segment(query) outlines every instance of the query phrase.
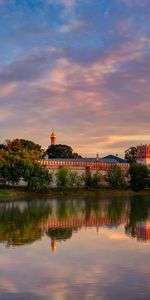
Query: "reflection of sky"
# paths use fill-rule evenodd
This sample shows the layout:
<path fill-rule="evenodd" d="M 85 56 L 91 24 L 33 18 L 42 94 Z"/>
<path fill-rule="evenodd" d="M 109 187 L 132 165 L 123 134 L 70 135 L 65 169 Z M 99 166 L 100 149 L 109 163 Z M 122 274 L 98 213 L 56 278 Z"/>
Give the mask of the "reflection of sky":
<path fill-rule="evenodd" d="M 32 139 L 46 147 L 49 143 L 49 134 L 53 127 L 58 134 L 58 142 L 67 143 L 83 155 L 94 155 L 98 152 L 103 155 L 109 152 L 123 154 L 124 149 L 132 144 L 143 143 L 149 141 L 149 114 L 150 110 L 149 97 L 150 88 L 149 84 L 150 76 L 149 60 L 150 58 L 149 43 L 150 33 L 150 0 L 33 0 L 0 0 L 0 38 L 1 42 L 0 53 L 0 120 L 1 132 L 0 136 L 1 142 L 7 138 L 21 137 Z"/>
<path fill-rule="evenodd" d="M 76 234 L 69 240 L 65 242 L 57 243 L 57 248 L 54 254 L 51 250 L 50 239 L 45 237 L 31 245 L 8 249 L 1 245 L 0 250 L 1 254 L 0 259 L 0 299 L 39 299 L 43 300 L 52 299 L 143 299 L 149 299 L 150 293 L 149 282 L 150 278 L 149 267 L 149 256 L 150 244 L 138 243 L 124 234 L 124 227 L 120 226 L 118 229 L 100 228 L 98 235 L 96 229 L 97 228 L 83 229 Z"/>

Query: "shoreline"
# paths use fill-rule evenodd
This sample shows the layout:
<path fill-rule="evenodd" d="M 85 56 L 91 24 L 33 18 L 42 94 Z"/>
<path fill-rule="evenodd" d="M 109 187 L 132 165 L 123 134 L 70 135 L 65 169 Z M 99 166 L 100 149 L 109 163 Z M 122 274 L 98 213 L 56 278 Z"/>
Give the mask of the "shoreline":
<path fill-rule="evenodd" d="M 46 200 L 56 197 L 67 197 L 65 198 L 76 196 L 80 197 L 85 196 L 114 196 L 118 197 L 120 196 L 149 195 L 150 197 L 150 189 L 148 190 L 144 190 L 137 192 L 130 189 L 125 189 L 127 190 L 121 189 L 120 190 L 114 189 L 68 189 L 62 190 L 52 189 L 48 192 L 43 193 L 39 193 L 25 190 L 26 189 L 20 188 L 11 188 L 7 189 L 0 189 L 0 202 L 4 202 L 24 200 L 40 200 L 48 199 Z"/>

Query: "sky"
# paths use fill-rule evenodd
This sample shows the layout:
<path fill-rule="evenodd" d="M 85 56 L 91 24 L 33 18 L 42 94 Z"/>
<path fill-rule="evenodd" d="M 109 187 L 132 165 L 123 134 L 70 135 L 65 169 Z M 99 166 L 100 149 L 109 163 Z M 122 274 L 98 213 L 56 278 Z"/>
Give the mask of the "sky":
<path fill-rule="evenodd" d="M 46 148 L 50 143 L 50 133 L 54 129 L 57 135 L 57 143 L 68 144 L 77 152 L 84 156 L 91 156 L 113 154 L 124 156 L 124 150 L 133 145 L 144 143 L 150 143 L 150 16 L 150 0 L 0 0 L 0 144 L 6 139 L 23 138 L 32 140 Z"/>

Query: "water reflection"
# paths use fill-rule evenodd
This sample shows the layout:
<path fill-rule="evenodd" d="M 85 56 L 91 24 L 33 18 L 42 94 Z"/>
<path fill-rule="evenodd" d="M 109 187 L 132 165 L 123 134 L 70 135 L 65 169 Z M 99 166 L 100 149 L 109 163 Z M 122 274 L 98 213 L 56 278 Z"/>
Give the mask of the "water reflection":
<path fill-rule="evenodd" d="M 0 242 L 5 244 L 7 247 L 12 246 L 19 246 L 32 243 L 40 239 L 45 235 L 51 239 L 51 248 L 54 253 L 57 243 L 71 239 L 73 234 L 83 228 L 95 227 L 97 231 L 102 227 L 112 228 L 121 225 L 124 227 L 125 234 L 129 236 L 137 239 L 137 241 L 150 241 L 150 201 L 149 197 L 138 196 L 135 197 L 122 199 L 118 198 L 111 199 L 104 197 L 99 198 L 95 197 L 91 198 L 86 197 L 83 199 L 60 199 L 36 201 L 17 202 L 9 203 L 0 203 Z"/>

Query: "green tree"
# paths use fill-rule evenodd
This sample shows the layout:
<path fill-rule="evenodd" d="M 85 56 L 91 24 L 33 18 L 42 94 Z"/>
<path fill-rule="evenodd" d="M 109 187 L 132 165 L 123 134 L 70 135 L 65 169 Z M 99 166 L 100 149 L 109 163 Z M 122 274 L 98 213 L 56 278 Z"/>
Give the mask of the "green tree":
<path fill-rule="evenodd" d="M 92 179 L 91 186 L 94 188 L 99 188 L 100 186 L 101 181 L 102 179 L 102 175 L 97 171 L 92 175 Z"/>
<path fill-rule="evenodd" d="M 131 177 L 131 185 L 133 189 L 138 191 L 139 190 L 144 189 L 146 184 L 146 180 L 148 176 L 148 167 L 146 165 L 134 163 L 130 166 L 129 173 Z"/>
<path fill-rule="evenodd" d="M 69 169 L 64 167 L 59 167 L 56 173 L 56 185 L 58 189 L 64 189 L 69 187 Z"/>
<path fill-rule="evenodd" d="M 125 159 L 130 163 L 135 163 L 137 158 L 137 148 L 132 146 L 133 147 L 131 147 L 125 151 Z"/>
<path fill-rule="evenodd" d="M 27 182 L 28 189 L 32 190 L 36 192 L 43 192 L 48 190 L 51 185 L 52 181 L 52 175 L 53 174 L 49 173 L 48 169 L 45 168 L 38 163 L 34 162 L 25 162 L 24 167 L 24 172 L 23 177 L 25 182 Z"/>
<path fill-rule="evenodd" d="M 87 167 L 84 174 L 83 175 L 83 181 L 86 188 L 99 188 L 100 186 L 101 178 L 102 178 L 101 174 L 97 171 L 93 174 L 91 174 L 91 171 L 89 167 Z"/>
<path fill-rule="evenodd" d="M 114 188 L 120 188 L 124 186 L 125 180 L 123 173 L 120 167 L 116 165 L 114 165 L 110 167 L 107 173 L 107 180 L 111 185 Z"/>
<path fill-rule="evenodd" d="M 85 188 L 87 188 L 91 187 L 92 181 L 92 177 L 90 167 L 86 167 L 85 172 L 83 175 L 83 180 Z"/>
<path fill-rule="evenodd" d="M 74 171 L 70 171 L 69 174 L 69 187 L 74 188 L 78 188 L 82 187 L 82 177 L 77 173 L 79 172 Z"/>
<path fill-rule="evenodd" d="M 8 178 L 9 176 L 9 170 L 8 165 L 6 161 L 4 161 L 0 163 L 0 183 L 6 187 Z"/>
<path fill-rule="evenodd" d="M 57 145 L 52 145 L 46 150 L 46 154 L 47 154 L 49 158 L 81 158 L 81 156 L 76 153 L 73 153 L 73 149 L 70 146 L 66 145 L 59 144 Z"/>
<path fill-rule="evenodd" d="M 14 152 L 5 152 L 5 153 L 2 158 L 2 160 L 0 164 L 0 175 L 5 187 L 7 182 L 11 184 L 14 187 L 20 180 L 22 174 L 21 163 L 18 155 L 13 153 Z"/>
<path fill-rule="evenodd" d="M 42 156 L 43 151 L 40 145 L 39 144 L 35 144 L 34 142 L 23 139 L 15 139 L 11 141 L 12 140 L 7 139 L 5 142 L 5 144 L 1 144 L 0 147 L 0 152 L 3 149 L 9 152 L 17 153 L 18 154 L 22 157 L 22 156 L 24 153 L 29 154 L 31 158 L 40 159 Z"/>

